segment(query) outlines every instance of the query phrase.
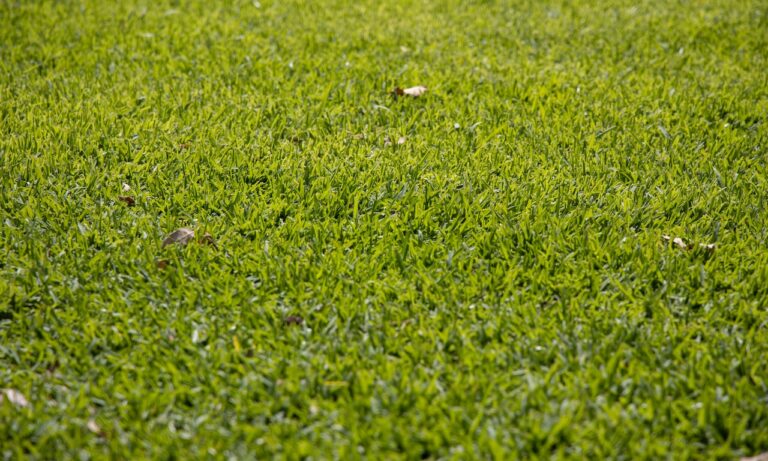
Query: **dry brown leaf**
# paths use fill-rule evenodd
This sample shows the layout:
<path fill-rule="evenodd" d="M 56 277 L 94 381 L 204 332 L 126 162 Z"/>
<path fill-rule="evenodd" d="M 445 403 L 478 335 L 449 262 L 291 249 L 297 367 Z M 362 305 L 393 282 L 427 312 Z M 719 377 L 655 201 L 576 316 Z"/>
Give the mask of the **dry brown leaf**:
<path fill-rule="evenodd" d="M 169 264 L 168 260 L 162 259 L 160 259 L 156 261 L 156 265 L 158 269 L 162 270 L 165 269 L 168 265 Z"/>
<path fill-rule="evenodd" d="M 678 248 L 684 250 L 688 249 L 688 245 L 686 244 L 682 238 L 678 237 L 673 238 L 668 235 L 662 235 L 662 239 L 667 242 L 670 242 Z"/>
<path fill-rule="evenodd" d="M 27 407 L 29 404 L 27 400 L 24 395 L 20 392 L 14 389 L 7 388 L 0 390 L 0 404 L 6 399 L 11 403 L 19 407 Z"/>
<path fill-rule="evenodd" d="M 427 90 L 427 88 L 423 86 L 417 86 L 413 87 L 404 89 L 399 87 L 396 88 L 395 93 L 398 96 L 408 96 L 416 98 L 422 96 Z"/>
<path fill-rule="evenodd" d="M 385 136 L 384 141 L 384 145 L 385 147 L 392 146 L 393 142 L 389 136 Z M 399 137 L 396 142 L 397 145 L 402 145 L 406 143 L 406 137 L 402 136 L 404 137 Z"/>
<path fill-rule="evenodd" d="M 126 205 L 130 207 L 135 206 L 135 201 L 134 197 L 130 196 L 118 196 L 118 200 L 123 202 L 127 204 Z"/>
<path fill-rule="evenodd" d="M 284 319 L 284 323 L 287 325 L 299 325 L 303 323 L 303 318 L 299 316 L 293 315 L 289 316 L 288 316 Z"/>
<path fill-rule="evenodd" d="M 187 245 L 194 237 L 194 231 L 188 228 L 180 228 L 168 235 L 164 240 L 162 246 L 165 247 L 172 244 Z"/>
<path fill-rule="evenodd" d="M 740 458 L 740 461 L 768 461 L 768 452 L 760 454 L 759 454 L 752 457 L 744 457 Z"/>
<path fill-rule="evenodd" d="M 710 253 L 714 252 L 716 248 L 716 244 L 712 243 L 711 244 L 699 243 L 697 246 L 693 243 L 686 243 L 685 240 L 679 237 L 672 238 L 671 236 L 667 235 L 662 235 L 662 239 L 666 242 L 671 244 L 680 249 L 685 250 L 692 250 L 696 248 L 703 250 Z"/>
<path fill-rule="evenodd" d="M 206 244 L 211 246 L 215 249 L 219 249 L 215 241 L 211 234 L 206 232 L 203 236 L 203 237 L 200 238 L 199 243 L 204 244 Z"/>
<path fill-rule="evenodd" d="M 102 436 L 104 435 L 104 433 L 100 426 L 98 425 L 94 419 L 89 419 L 86 425 L 87 429 L 93 433 L 97 435 Z"/>

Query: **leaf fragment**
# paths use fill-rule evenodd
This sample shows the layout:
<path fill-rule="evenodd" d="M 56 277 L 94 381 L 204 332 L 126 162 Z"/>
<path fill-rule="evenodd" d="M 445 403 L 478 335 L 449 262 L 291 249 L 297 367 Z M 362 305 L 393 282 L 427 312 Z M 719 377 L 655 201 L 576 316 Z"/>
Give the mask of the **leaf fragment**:
<path fill-rule="evenodd" d="M 122 186 L 122 190 L 125 192 L 127 192 L 131 190 L 131 186 L 126 183 L 123 183 Z"/>
<path fill-rule="evenodd" d="M 667 242 L 671 242 L 671 244 L 677 247 L 677 248 L 685 250 L 689 248 L 688 246 L 682 238 L 678 237 L 673 238 L 668 235 L 662 235 L 662 239 Z"/>
<path fill-rule="evenodd" d="M 29 403 L 24 395 L 20 391 L 13 389 L 8 388 L 0 390 L 0 403 L 7 399 L 10 403 L 14 405 L 22 408 L 27 407 Z"/>
<path fill-rule="evenodd" d="M 168 235 L 164 240 L 162 244 L 163 247 L 174 244 L 185 245 L 189 243 L 194 237 L 194 231 L 188 228 L 180 228 Z"/>
<path fill-rule="evenodd" d="M 305 320 L 301 317 L 296 315 L 290 315 L 285 318 L 284 321 L 285 324 L 290 326 L 291 325 L 301 325 L 304 321 Z"/>
<path fill-rule="evenodd" d="M 384 141 L 384 146 L 386 147 L 394 145 L 392 140 L 389 136 L 385 136 Z M 396 144 L 398 145 L 402 145 L 406 143 L 406 137 L 402 136 L 397 139 Z"/>
<path fill-rule="evenodd" d="M 168 260 L 164 259 L 158 259 L 156 262 L 156 267 L 161 270 L 165 269 L 169 264 Z"/>
<path fill-rule="evenodd" d="M 751 457 L 744 457 L 740 458 L 740 461 L 768 461 L 768 452 L 764 452 L 766 453 L 759 454 Z"/>
<path fill-rule="evenodd" d="M 697 249 L 705 251 L 709 253 L 713 253 L 716 248 L 716 243 L 700 243 L 697 245 L 694 243 L 687 243 L 683 238 L 679 237 L 672 237 L 668 235 L 664 234 L 662 238 L 666 243 L 671 245 L 679 249 L 684 250 L 692 250 Z"/>
<path fill-rule="evenodd" d="M 118 196 L 118 200 L 122 202 L 126 203 L 127 206 L 131 207 L 135 206 L 135 200 L 133 196 Z"/>
<path fill-rule="evenodd" d="M 199 243 L 204 244 L 210 245 L 211 246 L 215 249 L 219 249 L 214 239 L 211 234 L 206 232 L 199 240 Z"/>
<path fill-rule="evenodd" d="M 405 89 L 398 87 L 395 90 L 395 96 L 407 96 L 415 98 L 421 96 L 428 90 L 427 87 L 421 86 L 413 86 L 415 87 L 405 88 Z"/>
<path fill-rule="evenodd" d="M 100 436 L 104 436 L 104 433 L 102 429 L 96 422 L 94 419 L 89 419 L 87 423 L 86 424 L 87 429 L 93 433 Z"/>

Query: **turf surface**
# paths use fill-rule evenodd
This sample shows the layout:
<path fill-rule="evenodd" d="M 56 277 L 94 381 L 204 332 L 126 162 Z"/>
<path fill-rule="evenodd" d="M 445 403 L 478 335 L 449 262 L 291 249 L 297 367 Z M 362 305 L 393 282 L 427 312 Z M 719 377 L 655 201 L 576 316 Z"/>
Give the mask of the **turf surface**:
<path fill-rule="evenodd" d="M 124 1 L 2 1 L 0 5 L 0 240 L 0 449 L 2 459 L 207 459 L 732 459 L 768 450 L 768 169 L 768 3 L 756 0 L 446 1 Z M 168 234 L 184 226 L 197 234 L 188 244 L 162 245 Z M 422 97 L 392 96 L 395 87 L 428 86 Z"/>

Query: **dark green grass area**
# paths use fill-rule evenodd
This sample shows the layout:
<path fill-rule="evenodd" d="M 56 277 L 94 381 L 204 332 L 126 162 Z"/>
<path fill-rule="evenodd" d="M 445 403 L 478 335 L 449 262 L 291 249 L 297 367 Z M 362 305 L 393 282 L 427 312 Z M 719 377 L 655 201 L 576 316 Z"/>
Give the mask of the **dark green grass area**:
<path fill-rule="evenodd" d="M 732 459 L 768 450 L 768 4 L 764 1 L 315 1 L 93 1 L 0 1 L 0 388 L 19 390 L 29 405 L 0 402 L 0 457 L 4 459 L 618 459 Z M 212 235 L 217 245 L 162 246 L 164 237 L 181 226 Z M 394 98 L 391 91 L 418 84 L 430 88 L 421 98 Z M 691 251 L 664 241 L 663 235 L 683 238 Z M 118 200 L 132 195 L 135 207 Z"/>

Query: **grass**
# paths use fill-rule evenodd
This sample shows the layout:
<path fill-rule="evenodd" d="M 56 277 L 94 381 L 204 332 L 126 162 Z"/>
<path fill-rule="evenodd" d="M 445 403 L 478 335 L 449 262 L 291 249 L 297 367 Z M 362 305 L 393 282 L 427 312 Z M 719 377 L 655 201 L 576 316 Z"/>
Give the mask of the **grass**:
<path fill-rule="evenodd" d="M 0 4 L 0 385 L 20 392 L 28 402 L 0 402 L 0 453 L 3 459 L 662 459 L 734 459 L 768 450 L 768 128 L 768 4 L 759 0 L 441 1 L 188 1 L 6 1 Z M 166 235 L 183 226 L 214 237 L 216 245 L 161 245 Z M 421 98 L 392 97 L 395 87 L 428 86 Z M 693 250 L 680 249 L 661 236 L 681 237 Z"/>

